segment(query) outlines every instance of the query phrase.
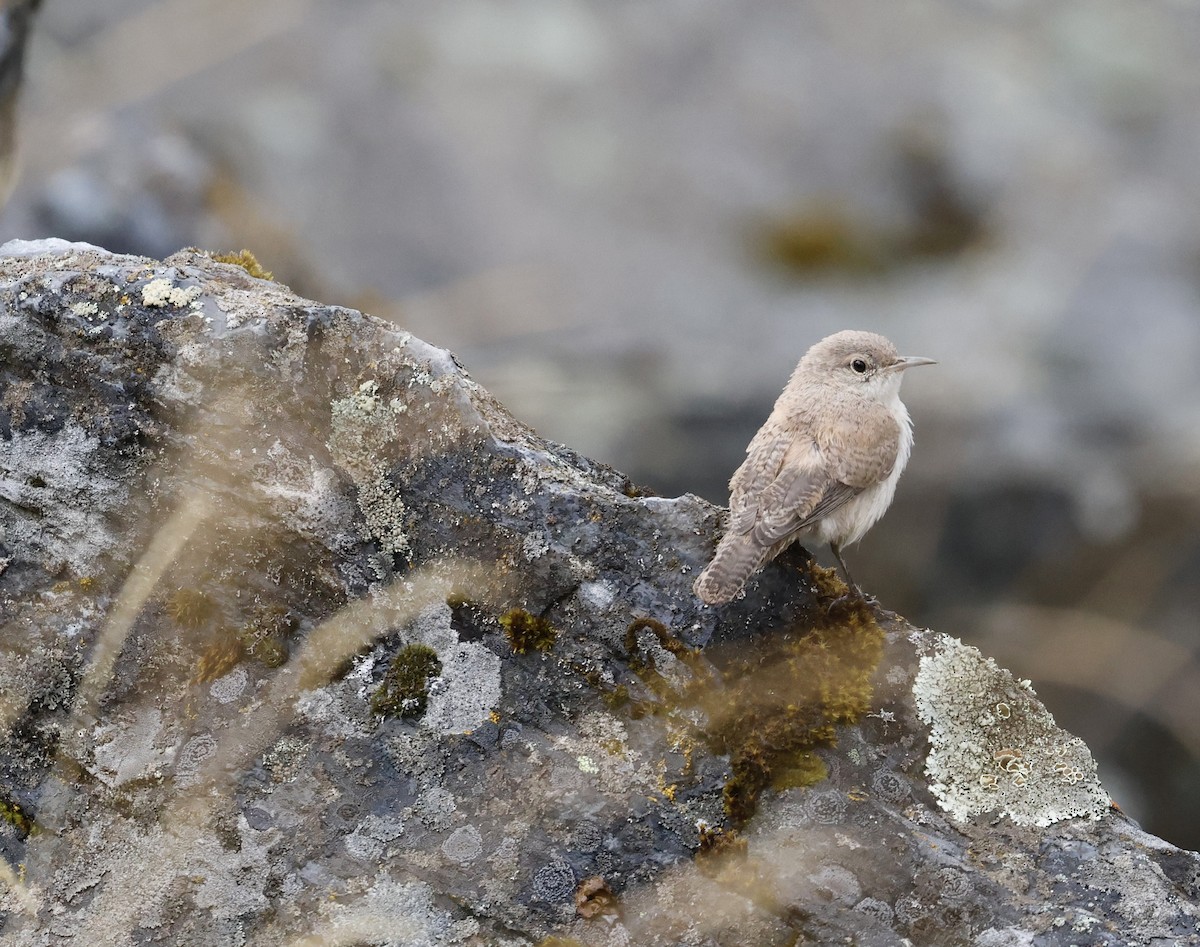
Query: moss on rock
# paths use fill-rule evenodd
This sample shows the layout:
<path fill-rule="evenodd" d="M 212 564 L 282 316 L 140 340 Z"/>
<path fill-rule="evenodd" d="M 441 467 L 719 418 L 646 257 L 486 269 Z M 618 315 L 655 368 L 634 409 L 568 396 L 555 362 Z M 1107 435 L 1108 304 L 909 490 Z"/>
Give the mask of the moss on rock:
<path fill-rule="evenodd" d="M 415 718 L 423 715 L 428 705 L 430 680 L 437 677 L 442 671 L 442 663 L 433 648 L 423 644 L 410 644 L 401 648 L 393 658 L 381 684 L 371 698 L 372 711 L 385 716 L 399 716 L 403 718 Z"/>

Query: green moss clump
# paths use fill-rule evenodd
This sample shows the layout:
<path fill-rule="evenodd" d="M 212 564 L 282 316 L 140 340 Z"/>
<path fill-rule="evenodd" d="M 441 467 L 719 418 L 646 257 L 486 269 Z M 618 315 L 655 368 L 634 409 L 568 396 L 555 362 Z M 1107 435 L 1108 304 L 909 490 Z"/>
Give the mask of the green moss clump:
<path fill-rule="evenodd" d="M 282 666 L 287 660 L 290 655 L 290 650 L 286 641 L 276 637 L 268 637 L 257 641 L 253 647 L 247 650 L 250 656 L 260 661 L 268 668 L 277 668 Z"/>
<path fill-rule="evenodd" d="M 172 591 L 165 600 L 165 611 L 179 625 L 186 628 L 195 629 L 206 625 L 218 612 L 217 604 L 207 593 L 193 586 L 183 586 Z"/>
<path fill-rule="evenodd" d="M 211 254 L 211 258 L 216 262 L 230 264 L 241 267 L 251 276 L 259 279 L 274 280 L 272 273 L 264 269 L 251 251 L 244 249 L 243 250 Z"/>
<path fill-rule="evenodd" d="M 656 497 L 659 495 L 652 489 L 641 485 L 635 484 L 630 478 L 625 478 L 622 483 L 622 491 L 625 496 L 632 499 L 652 497 Z"/>
<path fill-rule="evenodd" d="M 518 654 L 524 654 L 530 651 L 546 652 L 552 649 L 558 638 L 559 632 L 548 619 L 541 616 L 535 616 L 523 609 L 513 608 L 500 617 L 499 621 L 514 652 Z"/>
<path fill-rule="evenodd" d="M 662 649 L 678 659 L 695 675 L 695 686 L 698 690 L 703 683 L 711 681 L 710 669 L 700 658 L 700 652 L 679 640 L 663 622 L 649 617 L 638 617 L 628 626 L 624 638 L 625 648 L 629 655 L 629 666 L 660 700 L 667 704 L 679 699 L 672 686 L 655 665 L 652 655 L 644 653 L 638 634 L 643 631 L 649 631 L 653 633 Z M 646 702 L 642 703 L 635 716 L 640 717 L 656 710 Z"/>
<path fill-rule="evenodd" d="M 699 845 L 695 855 L 695 861 L 700 871 L 708 877 L 717 877 L 725 867 L 733 865 L 739 868 L 745 863 L 748 853 L 748 843 L 746 839 L 739 836 L 736 830 L 727 830 L 706 825 L 701 825 L 699 833 Z"/>
<path fill-rule="evenodd" d="M 858 209 L 842 201 L 828 201 L 788 210 L 756 223 L 750 234 L 751 249 L 760 260 L 801 277 L 841 274 L 879 275 L 897 267 L 928 259 L 958 255 L 987 240 L 989 235 L 984 216 L 951 175 L 943 146 L 918 132 L 899 143 L 896 179 L 906 196 L 912 214 L 906 224 L 896 228 L 863 216 Z"/>
<path fill-rule="evenodd" d="M 828 768 L 823 760 L 810 749 L 803 749 L 795 752 L 790 760 L 785 756 L 781 757 L 771 769 L 770 778 L 771 788 L 779 791 L 810 786 L 827 778 Z"/>
<path fill-rule="evenodd" d="M 874 673 L 883 654 L 884 634 L 869 607 L 857 599 L 823 600 L 825 610 L 811 629 L 784 629 L 751 655 L 737 655 L 722 671 L 724 687 L 713 692 L 711 700 L 721 705 L 707 708 L 710 720 L 708 738 L 714 750 L 730 755 L 731 774 L 724 791 L 725 809 L 733 825 L 744 825 L 755 812 L 760 794 L 769 787 L 782 789 L 813 785 L 828 774 L 814 749 L 835 744 L 838 726 L 854 723 L 871 708 Z"/>
<path fill-rule="evenodd" d="M 639 632 L 645 630 L 653 632 L 664 649 L 687 664 L 699 654 L 696 649 L 690 648 L 673 635 L 664 623 L 649 617 L 638 617 L 628 626 L 625 635 L 625 646 L 631 657 L 631 666 L 639 667 L 644 666 L 644 662 L 639 662 L 637 655 L 639 648 L 637 638 Z"/>
<path fill-rule="evenodd" d="M 399 716 L 403 718 L 414 718 L 422 716 L 427 708 L 429 681 L 442 673 L 442 663 L 433 648 L 423 644 L 408 644 L 400 649 L 393 658 L 381 684 L 371 697 L 371 707 L 374 712 L 386 716 Z"/>
<path fill-rule="evenodd" d="M 630 668 L 654 695 L 652 699 L 635 701 L 624 683 L 604 693 L 608 705 L 634 717 L 661 712 L 691 730 L 698 710 L 708 722 L 695 737 L 707 743 L 712 752 L 729 756 L 731 772 L 724 789 L 724 807 L 732 826 L 742 826 L 753 816 L 762 792 L 810 786 L 828 777 L 827 769 L 815 750 L 835 743 L 838 727 L 856 722 L 871 706 L 874 673 L 883 655 L 884 634 L 869 606 L 848 592 L 834 571 L 807 564 L 803 567 L 817 602 L 805 617 L 761 635 L 750 648 L 744 643 L 724 649 L 710 647 L 701 652 L 684 644 L 660 621 L 647 617 L 635 619 L 625 633 Z M 654 664 L 653 647 L 647 648 L 646 632 L 652 632 L 659 646 L 680 661 L 692 675 L 689 683 L 667 680 Z"/>
<path fill-rule="evenodd" d="M 245 649 L 237 634 L 227 627 L 219 627 L 207 642 L 199 654 L 191 682 L 195 684 L 202 684 L 218 679 L 228 673 L 244 659 Z"/>
<path fill-rule="evenodd" d="M 36 830 L 36 823 L 16 801 L 4 794 L 0 794 L 0 820 L 14 827 L 22 841 Z"/>
<path fill-rule="evenodd" d="M 603 691 L 602 697 L 604 701 L 610 709 L 617 710 L 626 706 L 631 702 L 631 698 L 628 686 L 624 684 L 620 684 L 610 690 Z"/>
<path fill-rule="evenodd" d="M 761 260 L 798 274 L 808 275 L 826 272 L 846 272 L 859 273 L 880 271 L 886 264 L 886 253 L 879 234 L 870 232 L 853 219 L 846 208 L 834 205 L 827 205 L 799 209 L 759 223 L 752 236 L 752 248 Z"/>

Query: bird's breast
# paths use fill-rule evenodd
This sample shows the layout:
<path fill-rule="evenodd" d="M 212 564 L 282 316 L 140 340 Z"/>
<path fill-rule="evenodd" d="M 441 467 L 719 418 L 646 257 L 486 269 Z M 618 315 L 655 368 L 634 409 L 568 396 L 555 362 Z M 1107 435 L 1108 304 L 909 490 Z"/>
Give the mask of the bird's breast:
<path fill-rule="evenodd" d="M 892 502 L 898 481 L 910 457 L 913 444 L 913 436 L 910 417 L 905 407 L 898 398 L 889 407 L 899 427 L 899 435 L 896 458 L 891 470 L 882 481 L 867 488 L 831 514 L 823 518 L 811 527 L 812 534 L 820 542 L 832 542 L 842 546 L 855 543 L 882 517 Z"/>

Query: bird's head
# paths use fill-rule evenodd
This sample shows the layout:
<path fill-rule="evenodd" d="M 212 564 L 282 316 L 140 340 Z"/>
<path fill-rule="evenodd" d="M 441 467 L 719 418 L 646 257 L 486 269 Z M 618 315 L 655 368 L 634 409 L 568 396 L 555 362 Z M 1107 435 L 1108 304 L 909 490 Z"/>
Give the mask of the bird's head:
<path fill-rule="evenodd" d="M 845 330 L 829 336 L 814 344 L 803 357 L 797 369 L 797 376 L 807 381 L 817 381 L 883 401 L 892 400 L 898 393 L 904 370 L 919 365 L 936 364 L 935 360 L 922 357 L 899 355 L 894 345 L 886 338 L 875 333 L 856 330 Z"/>

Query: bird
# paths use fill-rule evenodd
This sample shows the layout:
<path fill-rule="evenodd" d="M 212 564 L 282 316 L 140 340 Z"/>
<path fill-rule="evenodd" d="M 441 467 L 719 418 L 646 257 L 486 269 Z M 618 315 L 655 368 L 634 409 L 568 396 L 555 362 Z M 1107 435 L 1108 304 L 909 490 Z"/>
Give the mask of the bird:
<path fill-rule="evenodd" d="M 931 358 L 898 355 L 895 345 L 877 333 L 844 329 L 817 342 L 803 355 L 768 418 L 747 446 L 746 458 L 730 479 L 729 523 L 711 561 L 694 582 L 694 592 L 705 605 L 722 605 L 737 597 L 751 576 L 791 544 L 806 537 L 829 545 L 848 586 L 862 596 L 842 557 L 842 548 L 858 541 L 888 509 L 911 452 L 913 438 L 910 416 L 899 395 L 903 374 L 909 368 L 937 363 Z"/>

